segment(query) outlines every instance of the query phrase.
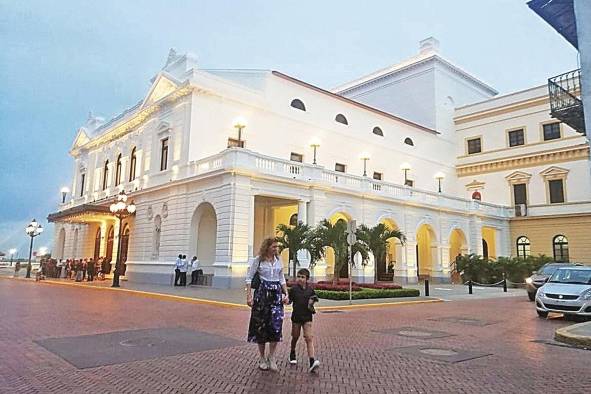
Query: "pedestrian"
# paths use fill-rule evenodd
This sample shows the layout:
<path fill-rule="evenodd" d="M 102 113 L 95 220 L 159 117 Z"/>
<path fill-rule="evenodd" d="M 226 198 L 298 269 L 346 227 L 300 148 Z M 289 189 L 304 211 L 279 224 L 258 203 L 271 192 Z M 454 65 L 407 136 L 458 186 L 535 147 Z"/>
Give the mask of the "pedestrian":
<path fill-rule="evenodd" d="M 196 285 L 198 284 L 199 276 L 201 276 L 203 271 L 199 268 L 199 261 L 196 256 L 193 256 L 191 263 L 191 267 L 192 271 L 191 274 L 191 285 Z"/>
<path fill-rule="evenodd" d="M 296 283 L 289 291 L 289 299 L 293 304 L 293 310 L 291 316 L 292 327 L 291 334 L 291 349 L 289 357 L 290 364 L 297 364 L 296 351 L 296 346 L 302 330 L 306 344 L 309 361 L 309 372 L 313 372 L 320 366 L 320 362 L 315 359 L 315 350 L 313 340 L 312 322 L 315 311 L 314 305 L 318 298 L 313 288 L 308 283 L 310 272 L 306 269 L 301 269 L 297 272 Z"/>
<path fill-rule="evenodd" d="M 14 275 L 15 278 L 18 278 L 19 276 L 19 272 L 21 268 L 21 264 L 18 260 L 15 264 Z"/>
<path fill-rule="evenodd" d="M 251 307 L 251 313 L 247 341 L 257 343 L 260 358 L 258 367 L 263 370 L 278 371 L 275 355 L 277 345 L 282 339 L 282 328 L 284 313 L 283 304 L 289 302 L 288 293 L 281 260 L 279 258 L 279 249 L 278 244 L 274 238 L 267 238 L 261 244 L 258 256 L 251 261 L 246 275 L 246 289 L 247 305 Z M 266 357 L 266 346 L 268 342 L 268 354 Z M 255 289 L 253 297 L 251 289 Z"/>
<path fill-rule="evenodd" d="M 180 274 L 180 268 L 182 264 L 182 260 L 183 256 L 182 254 L 179 254 L 175 262 L 175 271 L 174 286 L 177 286 L 181 285 L 179 283 L 181 275 Z"/>
<path fill-rule="evenodd" d="M 95 270 L 95 263 L 93 258 L 91 258 L 88 263 L 87 268 L 88 281 L 91 282 L 94 280 Z"/>
<path fill-rule="evenodd" d="M 88 265 L 88 261 L 86 258 L 82 261 L 81 259 L 81 264 L 82 264 L 81 268 L 82 272 L 82 280 L 83 282 L 86 278 L 86 274 Z"/>
<path fill-rule="evenodd" d="M 62 276 L 63 264 L 62 259 L 59 259 L 56 264 L 56 278 L 61 278 Z"/>
<path fill-rule="evenodd" d="M 82 258 L 75 263 L 75 273 L 76 273 L 75 277 L 75 281 L 78 282 L 82 282 L 84 277 L 84 264 Z"/>
<path fill-rule="evenodd" d="M 182 286 L 186 286 L 187 273 L 188 267 L 188 263 L 186 257 L 186 255 L 183 255 L 181 260 L 180 273 L 180 285 Z"/>

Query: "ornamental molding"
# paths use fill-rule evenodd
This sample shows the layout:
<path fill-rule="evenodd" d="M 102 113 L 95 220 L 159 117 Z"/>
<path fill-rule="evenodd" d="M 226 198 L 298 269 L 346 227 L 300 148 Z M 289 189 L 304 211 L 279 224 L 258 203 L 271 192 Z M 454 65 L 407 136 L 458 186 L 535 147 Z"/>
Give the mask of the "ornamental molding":
<path fill-rule="evenodd" d="M 456 173 L 458 177 L 462 177 L 494 172 L 525 168 L 558 163 L 589 159 L 589 146 L 585 144 L 564 149 L 508 158 L 491 161 L 456 166 Z"/>
<path fill-rule="evenodd" d="M 148 205 L 147 212 L 147 218 L 150 222 L 152 220 L 154 215 L 153 214 L 153 209 L 151 205 L 149 207 Z"/>
<path fill-rule="evenodd" d="M 469 191 L 473 191 L 477 190 L 484 189 L 485 185 L 485 182 L 476 180 L 473 180 L 473 181 L 465 185 L 466 189 Z"/>
<path fill-rule="evenodd" d="M 161 213 L 163 218 L 167 218 L 168 216 L 168 206 L 166 202 L 164 202 L 162 208 Z"/>
<path fill-rule="evenodd" d="M 523 182 L 528 183 L 532 176 L 533 175 L 522 171 L 515 171 L 504 178 L 511 183 L 521 183 Z"/>
<path fill-rule="evenodd" d="M 569 171 L 568 169 L 563 168 L 555 166 L 552 166 L 540 172 L 540 175 L 546 179 L 560 179 L 566 177 Z"/>

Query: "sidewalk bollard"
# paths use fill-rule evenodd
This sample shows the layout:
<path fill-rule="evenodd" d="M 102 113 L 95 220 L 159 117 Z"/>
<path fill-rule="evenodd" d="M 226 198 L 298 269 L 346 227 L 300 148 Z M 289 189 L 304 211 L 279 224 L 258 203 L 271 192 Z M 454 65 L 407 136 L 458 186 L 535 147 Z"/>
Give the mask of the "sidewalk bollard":
<path fill-rule="evenodd" d="M 429 280 L 427 279 L 426 278 L 424 283 L 425 289 L 425 293 L 424 293 L 427 298 L 430 294 L 429 289 Z"/>
<path fill-rule="evenodd" d="M 468 281 L 468 286 L 469 294 L 473 294 L 472 281 L 470 281 L 472 280 Z"/>
<path fill-rule="evenodd" d="M 505 274 L 503 274 L 503 292 L 507 293 L 507 280 Z"/>

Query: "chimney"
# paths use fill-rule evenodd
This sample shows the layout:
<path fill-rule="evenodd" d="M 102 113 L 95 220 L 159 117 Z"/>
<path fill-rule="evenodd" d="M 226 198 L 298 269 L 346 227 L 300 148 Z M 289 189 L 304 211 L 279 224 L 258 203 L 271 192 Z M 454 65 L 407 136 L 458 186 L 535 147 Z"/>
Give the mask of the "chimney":
<path fill-rule="evenodd" d="M 435 38 L 431 36 L 427 38 L 420 41 L 419 46 L 420 51 L 418 52 L 422 55 L 430 54 L 434 54 L 439 52 L 439 41 Z"/>

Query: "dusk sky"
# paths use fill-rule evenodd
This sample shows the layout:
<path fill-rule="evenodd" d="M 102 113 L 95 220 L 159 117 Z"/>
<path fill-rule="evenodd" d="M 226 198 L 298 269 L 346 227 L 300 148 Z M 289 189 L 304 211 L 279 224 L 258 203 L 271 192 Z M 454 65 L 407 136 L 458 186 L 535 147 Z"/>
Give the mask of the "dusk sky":
<path fill-rule="evenodd" d="M 442 55 L 503 93 L 544 84 L 549 77 L 577 68 L 577 53 L 565 40 L 527 7 L 525 0 L 463 0 L 441 1 L 424 0 L 354 1 L 164 1 L 64 1 L 0 0 L 0 136 L 0 252 L 16 246 L 21 257 L 27 254 L 29 240 L 24 231 L 26 224 L 34 217 L 46 227 L 46 232 L 35 240 L 36 247 L 52 247 L 53 227 L 46 222 L 47 214 L 56 210 L 61 198 L 59 191 L 62 186 L 71 184 L 73 162 L 68 153 L 78 128 L 84 123 L 90 111 L 108 119 L 139 101 L 148 92 L 150 80 L 163 66 L 170 48 L 175 47 L 179 53 L 193 52 L 201 68 L 253 68 L 278 70 L 321 87 L 329 88 L 415 55 L 421 39 L 434 35 L 440 42 Z"/>

